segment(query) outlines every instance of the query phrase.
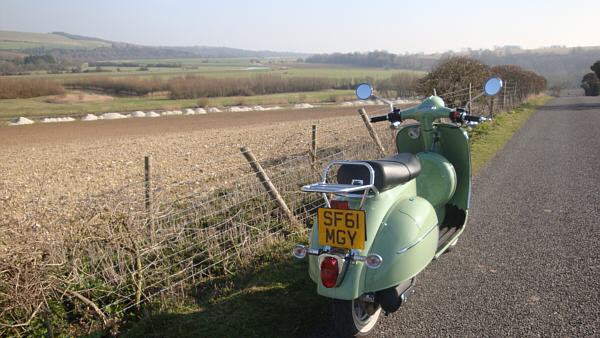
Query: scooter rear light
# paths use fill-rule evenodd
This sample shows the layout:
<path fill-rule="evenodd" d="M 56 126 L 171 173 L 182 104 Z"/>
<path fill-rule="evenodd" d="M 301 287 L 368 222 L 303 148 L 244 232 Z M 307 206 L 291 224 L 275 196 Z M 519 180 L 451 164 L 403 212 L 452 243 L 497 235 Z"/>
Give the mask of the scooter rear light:
<path fill-rule="evenodd" d="M 338 265 L 338 261 L 333 257 L 325 257 L 322 262 L 320 266 L 320 276 L 322 283 L 326 288 L 330 288 L 334 287 L 337 283 L 338 276 L 339 272 Z"/>
<path fill-rule="evenodd" d="M 347 201 L 335 200 L 331 200 L 330 203 L 331 208 L 336 209 L 341 209 L 345 210 L 349 209 L 349 202 Z"/>

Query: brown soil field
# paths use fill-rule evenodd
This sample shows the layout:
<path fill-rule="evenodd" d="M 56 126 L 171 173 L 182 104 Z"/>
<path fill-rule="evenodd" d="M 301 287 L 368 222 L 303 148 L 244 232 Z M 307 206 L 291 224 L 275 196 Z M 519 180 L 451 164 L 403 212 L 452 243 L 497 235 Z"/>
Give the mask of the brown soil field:
<path fill-rule="evenodd" d="M 319 147 L 331 147 L 358 134 L 362 137 L 367 133 L 355 107 L 341 108 L 216 113 L 198 116 L 188 116 L 48 124 L 39 124 L 11 127 L 0 127 L 0 174 L 0 224 L 5 222 L 24 225 L 52 219 L 52 214 L 68 213 L 68 209 L 87 196 L 113 192 L 128 186 L 143 196 L 144 155 L 152 155 L 153 176 L 157 186 L 188 180 L 200 182 L 212 179 L 225 181 L 239 170 L 248 170 L 248 166 L 238 148 L 248 146 L 260 161 L 308 152 L 311 141 L 311 124 L 318 124 Z M 386 107 L 367 107 L 371 115 L 384 113 Z M 388 126 L 383 123 L 377 125 L 384 133 Z"/>
<path fill-rule="evenodd" d="M 235 112 L 212 113 L 204 115 L 186 116 L 173 116 L 157 118 L 135 118 L 119 120 L 103 120 L 84 122 L 79 121 L 67 123 L 41 124 L 8 127 L 4 126 L 0 127 L 0 145 L 5 149 L 12 146 L 23 146 L 29 144 L 41 143 L 48 145 L 78 141 L 96 141 L 100 139 L 136 137 L 198 131 L 212 129 L 264 125 L 282 122 L 287 122 L 351 116 L 358 116 L 356 107 L 344 108 L 335 108 L 329 107 L 298 110 L 290 109 L 270 111 Z M 378 110 L 382 107 L 373 107 L 372 110 Z"/>
<path fill-rule="evenodd" d="M 373 156 L 377 152 L 355 107 L 343 109 L 328 108 L 209 114 L 205 115 L 30 125 L 0 128 L 0 288 L 5 291 L 0 304 L 23 322 L 35 315 L 37 306 L 48 299 L 63 299 L 63 290 L 93 287 L 94 301 L 105 303 L 124 312 L 133 307 L 130 271 L 138 271 L 146 281 L 135 287 L 149 299 L 164 291 L 176 293 L 200 279 L 209 280 L 248 262 L 257 249 L 281 239 L 286 231 L 302 232 L 311 212 L 321 203 L 320 195 L 300 193 L 301 185 L 317 181 L 325 163 L 333 159 L 354 159 Z M 250 148 L 297 219 L 299 227 L 292 227 L 274 203 L 240 151 L 243 146 Z M 75 310 L 77 318 L 91 318 L 69 328 L 72 336 L 79 336 L 97 324 L 86 307 Z M 144 158 L 152 155 L 151 207 L 147 204 L 144 180 Z M 309 154 L 313 124 L 317 126 L 317 163 L 312 164 Z M 387 122 L 375 125 L 387 148 L 391 139 Z M 371 115 L 383 114 L 387 107 L 371 107 L 367 109 Z"/>

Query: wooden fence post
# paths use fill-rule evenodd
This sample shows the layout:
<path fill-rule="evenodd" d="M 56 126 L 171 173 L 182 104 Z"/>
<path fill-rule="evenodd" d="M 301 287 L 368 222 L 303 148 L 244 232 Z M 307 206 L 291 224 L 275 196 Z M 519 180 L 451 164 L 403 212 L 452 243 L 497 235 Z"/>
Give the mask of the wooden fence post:
<path fill-rule="evenodd" d="M 502 106 L 502 110 L 506 112 L 508 109 L 506 107 L 507 100 L 506 95 L 506 87 L 508 82 L 507 80 L 504 84 L 504 86 L 502 88 L 503 101 Z"/>
<path fill-rule="evenodd" d="M 144 161 L 144 175 L 145 197 L 145 204 L 146 214 L 150 215 L 152 207 L 152 200 L 151 167 L 151 156 L 145 156 Z"/>
<path fill-rule="evenodd" d="M 155 236 L 155 232 L 156 228 L 155 221 L 153 215 L 153 204 L 152 181 L 152 163 L 151 156 L 147 155 L 144 159 L 144 172 L 145 208 L 146 215 L 150 231 L 150 238 L 152 244 L 156 243 Z"/>
<path fill-rule="evenodd" d="M 246 159 L 257 176 L 270 196 L 278 205 L 293 225 L 300 228 L 302 227 L 301 223 L 297 219 L 290 209 L 288 207 L 284 200 L 276 188 L 271 181 L 267 174 L 264 170 L 251 151 L 251 150 L 246 147 L 241 147 L 240 150 L 243 155 Z"/>
<path fill-rule="evenodd" d="M 374 130 L 369 118 L 364 108 L 360 108 L 358 111 L 365 124 L 370 135 L 376 144 L 378 149 L 380 152 L 381 156 L 385 156 L 386 154 L 385 150 L 375 130 Z"/>
<path fill-rule="evenodd" d="M 471 114 L 472 110 L 472 83 L 469 83 L 469 97 L 468 110 Z"/>
<path fill-rule="evenodd" d="M 312 125 L 312 133 L 311 152 L 311 164 L 312 164 L 314 168 L 315 163 L 316 165 L 317 157 L 317 125 Z"/>

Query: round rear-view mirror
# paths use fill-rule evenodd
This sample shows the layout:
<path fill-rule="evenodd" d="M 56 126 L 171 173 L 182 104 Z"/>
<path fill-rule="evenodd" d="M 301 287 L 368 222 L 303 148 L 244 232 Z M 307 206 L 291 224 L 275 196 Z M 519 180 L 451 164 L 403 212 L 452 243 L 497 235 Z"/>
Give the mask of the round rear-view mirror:
<path fill-rule="evenodd" d="M 355 92 L 357 97 L 362 100 L 366 100 L 370 98 L 373 94 L 373 90 L 371 86 L 367 83 L 362 83 L 357 86 L 357 87 Z"/>
<path fill-rule="evenodd" d="M 498 94 L 502 88 L 503 87 L 503 83 L 501 79 L 496 77 L 491 77 L 493 78 L 488 79 L 485 84 L 484 89 L 485 94 L 489 96 L 494 96 Z"/>

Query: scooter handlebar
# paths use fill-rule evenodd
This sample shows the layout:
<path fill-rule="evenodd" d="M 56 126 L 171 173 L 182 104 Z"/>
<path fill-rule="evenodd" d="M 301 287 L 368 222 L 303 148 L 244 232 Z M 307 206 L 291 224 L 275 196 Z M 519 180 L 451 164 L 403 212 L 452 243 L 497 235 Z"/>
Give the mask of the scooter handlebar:
<path fill-rule="evenodd" d="M 482 122 L 486 120 L 486 118 L 480 116 L 466 115 L 465 114 L 464 119 L 465 121 L 470 122 L 474 122 L 478 123 Z"/>
<path fill-rule="evenodd" d="M 377 122 L 388 121 L 392 123 L 399 122 L 403 121 L 402 120 L 399 109 L 394 109 L 394 111 L 386 115 L 377 116 L 373 117 L 370 118 L 370 122 L 373 123 Z"/>
<path fill-rule="evenodd" d="M 382 116 L 378 116 L 372 117 L 370 118 L 370 122 L 373 123 L 385 121 L 389 120 L 387 115 L 380 115 Z"/>
<path fill-rule="evenodd" d="M 459 123 L 472 122 L 476 123 L 480 123 L 486 120 L 488 120 L 484 117 L 471 115 L 469 115 L 469 112 L 465 110 L 458 109 L 456 110 L 451 112 L 449 116 L 450 119 L 454 122 Z"/>

